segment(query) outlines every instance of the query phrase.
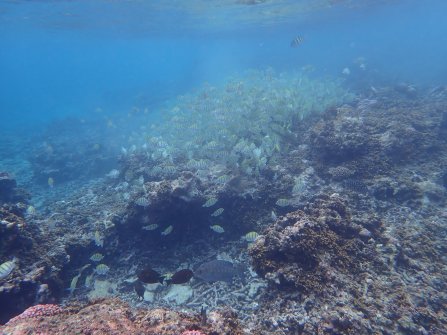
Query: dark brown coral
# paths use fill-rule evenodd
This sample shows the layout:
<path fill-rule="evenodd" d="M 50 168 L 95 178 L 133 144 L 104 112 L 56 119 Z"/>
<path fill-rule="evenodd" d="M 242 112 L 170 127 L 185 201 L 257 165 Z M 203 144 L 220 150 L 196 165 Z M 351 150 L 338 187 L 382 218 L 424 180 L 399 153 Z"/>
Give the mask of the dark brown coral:
<path fill-rule="evenodd" d="M 302 292 L 323 292 L 325 287 L 337 283 L 337 277 L 341 274 L 345 276 L 352 276 L 354 281 L 356 275 L 361 272 L 362 263 L 371 261 L 374 254 L 374 238 L 378 238 L 380 234 L 380 222 L 376 222 L 369 230 L 359 221 L 355 222 L 351 218 L 346 205 L 336 194 L 330 197 L 324 196 L 318 198 L 303 210 L 292 212 L 281 218 L 272 226 L 265 231 L 263 237 L 258 239 L 250 249 L 254 268 L 258 274 L 268 279 L 280 289 L 295 289 Z"/>

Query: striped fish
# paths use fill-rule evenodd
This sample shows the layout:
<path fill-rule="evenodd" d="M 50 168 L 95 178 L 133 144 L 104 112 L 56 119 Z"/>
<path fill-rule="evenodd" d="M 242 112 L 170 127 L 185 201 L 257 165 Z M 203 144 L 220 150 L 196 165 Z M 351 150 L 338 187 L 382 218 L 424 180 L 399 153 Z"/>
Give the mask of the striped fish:
<path fill-rule="evenodd" d="M 136 205 L 143 207 L 146 207 L 150 205 L 150 203 L 149 199 L 148 199 L 144 197 L 141 197 L 135 200 Z"/>
<path fill-rule="evenodd" d="M 259 236 L 260 235 L 256 232 L 253 231 L 248 233 L 244 236 L 243 235 L 243 239 L 248 242 L 254 242 Z"/>
<path fill-rule="evenodd" d="M 94 262 L 99 262 L 105 257 L 100 253 L 96 253 L 94 254 L 90 257 L 90 261 L 91 260 Z"/>
<path fill-rule="evenodd" d="M 104 275 L 108 273 L 110 269 L 107 265 L 103 264 L 100 264 L 96 266 L 95 271 L 98 275 Z"/>
<path fill-rule="evenodd" d="M 220 208 L 216 210 L 211 214 L 211 216 L 216 217 L 220 215 L 224 212 L 224 208 Z"/>
<path fill-rule="evenodd" d="M 210 229 L 214 231 L 215 232 L 220 234 L 225 232 L 224 228 L 219 225 L 213 225 L 209 227 L 211 228 Z"/>
<path fill-rule="evenodd" d="M 221 176 L 216 179 L 216 182 L 219 184 L 225 184 L 231 179 L 230 176 L 226 175 L 223 175 Z"/>
<path fill-rule="evenodd" d="M 15 267 L 15 258 L 14 260 L 5 262 L 0 265 L 0 279 L 3 279 L 9 276 L 14 269 Z"/>
<path fill-rule="evenodd" d="M 296 36 L 292 41 L 291 40 L 290 47 L 295 48 L 299 46 L 304 42 L 304 38 L 301 36 Z"/>

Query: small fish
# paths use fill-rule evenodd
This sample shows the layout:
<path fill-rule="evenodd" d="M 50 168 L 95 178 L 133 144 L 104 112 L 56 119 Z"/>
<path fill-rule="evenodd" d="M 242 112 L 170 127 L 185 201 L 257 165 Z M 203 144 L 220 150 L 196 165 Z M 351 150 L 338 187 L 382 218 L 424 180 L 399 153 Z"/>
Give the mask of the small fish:
<path fill-rule="evenodd" d="M 193 276 L 193 272 L 189 269 L 184 269 L 180 270 L 175 273 L 167 280 L 168 284 L 183 284 L 189 281 Z"/>
<path fill-rule="evenodd" d="M 211 214 L 211 216 L 216 217 L 220 215 L 224 212 L 224 208 L 220 208 L 216 210 Z"/>
<path fill-rule="evenodd" d="M 27 215 L 32 216 L 36 214 L 36 210 L 35 207 L 34 207 L 30 205 L 27 209 L 26 212 Z"/>
<path fill-rule="evenodd" d="M 99 247 L 103 247 L 104 246 L 104 242 L 103 238 L 98 230 L 95 231 L 94 239 L 95 245 Z"/>
<path fill-rule="evenodd" d="M 296 36 L 292 41 L 291 40 L 290 47 L 295 48 L 299 46 L 304 42 L 304 38 L 301 36 Z"/>
<path fill-rule="evenodd" d="M 174 166 L 170 165 L 166 166 L 163 168 L 166 173 L 170 174 L 174 174 L 176 172 L 176 168 Z"/>
<path fill-rule="evenodd" d="M 208 165 L 208 163 L 204 160 L 200 160 L 196 162 L 196 168 L 199 169 L 206 169 Z"/>
<path fill-rule="evenodd" d="M 14 259 L 11 261 L 7 261 L 1 264 L 0 267 L 0 280 L 5 278 L 9 276 L 11 274 L 15 267 L 16 260 Z"/>
<path fill-rule="evenodd" d="M 146 207 L 150 205 L 150 203 L 149 199 L 148 199 L 144 197 L 139 197 L 141 198 L 136 199 L 135 203 L 139 206 L 144 207 Z"/>
<path fill-rule="evenodd" d="M 254 242 L 259 236 L 260 235 L 256 232 L 252 231 L 253 232 L 250 232 L 245 235 L 244 235 L 243 239 L 248 242 Z"/>
<path fill-rule="evenodd" d="M 201 206 L 204 207 L 211 207 L 215 205 L 217 203 L 218 199 L 214 197 L 207 199 L 205 203 Z"/>
<path fill-rule="evenodd" d="M 166 236 L 170 234 L 173 230 L 173 226 L 171 225 L 169 225 L 162 233 L 161 231 L 161 235 Z"/>
<path fill-rule="evenodd" d="M 271 215 L 271 217 L 273 221 L 277 221 L 278 218 L 275 212 L 272 210 Z"/>
<path fill-rule="evenodd" d="M 150 231 L 154 230 L 158 228 L 158 224 L 149 224 L 151 225 L 143 226 L 142 229 L 145 230 Z"/>
<path fill-rule="evenodd" d="M 84 285 L 87 289 L 88 288 L 92 287 L 93 281 L 93 275 L 89 275 L 87 276 L 86 276 Z"/>
<path fill-rule="evenodd" d="M 165 281 L 169 281 L 172 277 L 174 274 L 170 272 L 168 272 L 162 275 L 162 276 L 164 280 Z"/>
<path fill-rule="evenodd" d="M 289 206 L 291 202 L 290 201 L 289 199 L 288 199 L 281 198 L 276 201 L 276 205 L 280 206 L 281 207 L 285 207 Z"/>
<path fill-rule="evenodd" d="M 54 179 L 51 177 L 49 177 L 48 180 L 48 184 L 50 188 L 53 188 L 54 186 Z"/>
<path fill-rule="evenodd" d="M 145 288 L 143 284 L 139 281 L 136 281 L 134 285 L 134 289 L 137 295 L 139 300 L 141 299 L 142 301 L 144 298 Z"/>
<path fill-rule="evenodd" d="M 142 282 L 146 284 L 150 284 L 159 283 L 163 284 L 163 282 L 164 278 L 156 271 L 149 267 L 146 267 L 137 274 L 138 279 Z"/>
<path fill-rule="evenodd" d="M 81 273 L 79 273 L 79 274 L 73 277 L 71 281 L 70 286 L 68 290 L 70 291 L 70 295 L 72 295 L 76 288 L 77 284 L 78 281 L 81 275 Z"/>
<path fill-rule="evenodd" d="M 224 228 L 219 225 L 213 225 L 209 227 L 211 228 L 210 229 L 214 231 L 215 232 L 220 234 L 225 232 Z"/>
<path fill-rule="evenodd" d="M 219 177 L 216 180 L 216 182 L 219 184 L 225 184 L 230 180 L 230 176 L 226 175 L 223 175 Z"/>
<path fill-rule="evenodd" d="M 108 273 L 110 269 L 107 265 L 103 264 L 100 264 L 96 266 L 95 271 L 98 275 L 104 275 Z"/>
<path fill-rule="evenodd" d="M 201 325 L 204 326 L 207 324 L 207 316 L 206 309 L 203 305 L 201 306 L 200 317 Z"/>
<path fill-rule="evenodd" d="M 294 185 L 292 189 L 292 195 L 296 196 L 300 194 L 306 189 L 306 185 L 307 181 L 305 177 L 304 176 L 300 176 L 298 177 L 294 177 L 295 181 Z"/>
<path fill-rule="evenodd" d="M 94 262 L 99 262 L 105 257 L 100 253 L 96 253 L 92 255 L 89 259 Z"/>

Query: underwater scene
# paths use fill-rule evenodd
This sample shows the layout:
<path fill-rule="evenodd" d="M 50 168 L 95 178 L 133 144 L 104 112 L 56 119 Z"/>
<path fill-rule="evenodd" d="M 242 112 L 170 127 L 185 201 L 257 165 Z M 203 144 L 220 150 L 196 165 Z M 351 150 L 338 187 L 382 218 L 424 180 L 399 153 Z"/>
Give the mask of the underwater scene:
<path fill-rule="evenodd" d="M 428 335 L 447 334 L 447 20 L 447 2 L 440 0 L 151 0 L 35 0 L 0 0 L 0 335 L 110 334 L 147 335 Z"/>

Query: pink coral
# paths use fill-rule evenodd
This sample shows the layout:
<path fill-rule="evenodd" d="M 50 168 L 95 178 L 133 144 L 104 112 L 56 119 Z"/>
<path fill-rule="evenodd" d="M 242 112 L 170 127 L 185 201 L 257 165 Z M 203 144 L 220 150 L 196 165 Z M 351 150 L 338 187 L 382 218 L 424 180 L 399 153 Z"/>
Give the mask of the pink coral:
<path fill-rule="evenodd" d="M 7 325 L 19 320 L 46 316 L 50 316 L 59 314 L 63 312 L 62 308 L 56 305 L 50 304 L 46 304 L 44 305 L 36 305 L 29 308 L 24 311 L 24 312 L 8 321 Z"/>
<path fill-rule="evenodd" d="M 205 334 L 199 331 L 195 330 L 186 330 L 188 331 L 184 331 L 181 335 L 205 335 Z"/>

